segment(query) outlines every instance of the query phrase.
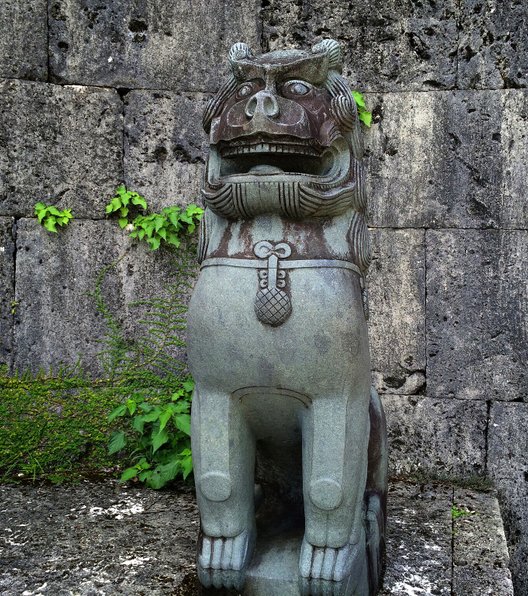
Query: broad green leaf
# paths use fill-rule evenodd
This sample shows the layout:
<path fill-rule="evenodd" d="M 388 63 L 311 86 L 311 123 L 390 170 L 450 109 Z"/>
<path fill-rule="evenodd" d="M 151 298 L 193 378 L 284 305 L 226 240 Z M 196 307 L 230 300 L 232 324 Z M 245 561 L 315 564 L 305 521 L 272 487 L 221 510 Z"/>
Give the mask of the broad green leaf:
<path fill-rule="evenodd" d="M 166 429 L 160 430 L 152 434 L 152 442 L 153 454 L 163 445 L 169 441 L 169 435 Z"/>
<path fill-rule="evenodd" d="M 136 467 L 132 467 L 125 470 L 124 470 L 120 478 L 120 482 L 125 482 L 133 478 L 137 477 L 139 471 Z"/>
<path fill-rule="evenodd" d="M 138 432 L 142 434 L 144 430 L 144 426 L 145 422 L 142 416 L 135 416 L 132 421 L 132 428 Z"/>
<path fill-rule="evenodd" d="M 124 218 L 119 218 L 118 222 L 121 229 L 124 229 L 128 224 L 128 220 L 125 216 Z"/>
<path fill-rule="evenodd" d="M 112 422 L 115 418 L 120 417 L 126 414 L 127 410 L 126 404 L 122 404 L 114 409 L 108 416 L 107 420 L 109 421 L 107 422 Z"/>
<path fill-rule="evenodd" d="M 111 454 L 118 452 L 126 446 L 126 437 L 124 431 L 119 431 L 115 433 L 111 437 L 108 448 L 108 453 Z"/>
<path fill-rule="evenodd" d="M 173 413 L 173 411 L 168 405 L 167 407 L 162 413 L 159 418 L 160 426 L 160 431 L 163 431 L 165 428 Z"/>
<path fill-rule="evenodd" d="M 181 414 L 175 417 L 175 423 L 176 427 L 190 437 L 190 416 L 187 414 Z"/>
<path fill-rule="evenodd" d="M 158 235 L 165 240 L 167 239 L 167 233 L 166 229 L 163 228 L 158 231 Z"/>
<path fill-rule="evenodd" d="M 145 470 L 141 472 L 140 472 L 138 476 L 138 479 L 142 482 L 146 482 L 147 480 L 147 486 L 148 484 L 148 479 L 152 476 L 153 472 L 149 470 Z"/>
<path fill-rule="evenodd" d="M 42 210 L 46 208 L 46 206 L 45 204 L 41 202 L 37 202 L 34 207 L 35 208 L 35 212 Z"/>
<path fill-rule="evenodd" d="M 137 402 L 133 399 L 129 398 L 126 403 L 126 406 L 130 415 L 133 415 L 136 410 L 137 406 Z"/>
<path fill-rule="evenodd" d="M 180 461 L 180 465 L 182 469 L 183 478 L 186 479 L 192 471 L 193 467 L 192 457 L 189 453 L 189 455 L 182 457 Z"/>
<path fill-rule="evenodd" d="M 145 422 L 152 422 L 157 421 L 161 413 L 160 409 L 157 408 L 142 416 L 142 417 Z"/>
<path fill-rule="evenodd" d="M 126 207 L 121 207 L 119 210 L 120 215 L 122 218 L 126 218 L 129 212 L 129 209 Z"/>

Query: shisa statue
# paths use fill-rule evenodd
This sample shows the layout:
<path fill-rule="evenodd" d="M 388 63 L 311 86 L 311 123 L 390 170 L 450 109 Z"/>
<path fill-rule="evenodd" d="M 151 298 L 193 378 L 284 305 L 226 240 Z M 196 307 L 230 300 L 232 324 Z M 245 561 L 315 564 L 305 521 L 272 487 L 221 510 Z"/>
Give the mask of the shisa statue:
<path fill-rule="evenodd" d="M 246 44 L 236 43 L 229 52 L 230 76 L 207 105 L 203 122 L 211 143 L 203 190 L 206 209 L 201 228 L 199 251 L 201 270 L 190 304 L 188 323 L 188 357 L 196 385 L 192 409 L 192 448 L 201 527 L 197 559 L 198 577 L 204 586 L 231 588 L 250 594 L 374 595 L 379 588 L 384 544 L 387 461 L 385 421 L 381 403 L 371 384 L 367 326 L 365 277 L 370 259 L 361 129 L 354 97 L 341 73 L 342 59 L 338 42 L 324 39 L 309 51 L 289 50 L 254 56 Z M 278 569 L 283 557 L 296 556 L 294 578 L 263 577 L 259 565 L 276 552 Z M 268 555 L 259 557 L 261 531 L 257 531 L 257 500 L 267 512 Z"/>

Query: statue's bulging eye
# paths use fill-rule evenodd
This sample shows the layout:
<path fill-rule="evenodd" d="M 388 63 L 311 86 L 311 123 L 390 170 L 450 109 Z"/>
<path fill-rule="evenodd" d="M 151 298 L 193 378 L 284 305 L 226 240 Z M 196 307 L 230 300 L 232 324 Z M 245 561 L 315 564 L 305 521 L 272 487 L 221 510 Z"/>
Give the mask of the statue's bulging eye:
<path fill-rule="evenodd" d="M 250 83 L 246 83 L 242 85 L 241 85 L 237 91 L 237 98 L 240 99 L 246 98 L 250 96 L 253 92 L 253 85 Z"/>
<path fill-rule="evenodd" d="M 284 89 L 288 94 L 298 96 L 302 96 L 306 95 L 311 91 L 312 87 L 307 83 L 300 81 L 289 81 L 284 85 Z"/>

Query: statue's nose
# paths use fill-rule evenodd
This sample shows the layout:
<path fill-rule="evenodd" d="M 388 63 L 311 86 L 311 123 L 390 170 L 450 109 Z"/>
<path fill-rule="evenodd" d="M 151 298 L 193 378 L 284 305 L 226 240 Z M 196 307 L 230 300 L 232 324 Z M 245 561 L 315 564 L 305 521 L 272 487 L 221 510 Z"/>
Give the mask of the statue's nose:
<path fill-rule="evenodd" d="M 279 106 L 277 101 L 273 94 L 266 90 L 261 90 L 250 98 L 247 103 L 245 109 L 245 113 L 250 120 L 257 115 L 262 115 L 268 118 L 273 118 L 279 116 Z"/>

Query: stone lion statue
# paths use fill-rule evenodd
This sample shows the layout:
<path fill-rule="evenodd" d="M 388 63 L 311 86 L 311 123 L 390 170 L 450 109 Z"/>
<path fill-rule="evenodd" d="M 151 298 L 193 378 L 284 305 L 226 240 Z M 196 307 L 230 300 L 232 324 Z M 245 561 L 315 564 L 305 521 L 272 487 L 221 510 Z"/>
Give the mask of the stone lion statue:
<path fill-rule="evenodd" d="M 381 403 L 371 384 L 364 278 L 370 261 L 361 129 L 353 94 L 341 73 L 341 51 L 337 41 L 324 40 L 309 51 L 289 50 L 254 56 L 246 44 L 236 43 L 229 52 L 230 76 L 206 107 L 203 123 L 211 142 L 203 189 L 206 210 L 201 227 L 199 251 L 201 270 L 190 304 L 188 322 L 188 360 L 196 383 L 192 411 L 192 446 L 201 527 L 197 563 L 200 581 L 206 586 L 242 589 L 260 563 L 256 513 L 255 468 L 258 459 L 264 502 L 280 504 L 267 507 L 267 526 L 276 528 L 270 551 L 279 557 L 296 556 L 295 590 L 290 592 L 271 583 L 252 589 L 251 594 L 375 594 L 379 587 L 384 539 L 387 462 L 385 422 Z"/>

